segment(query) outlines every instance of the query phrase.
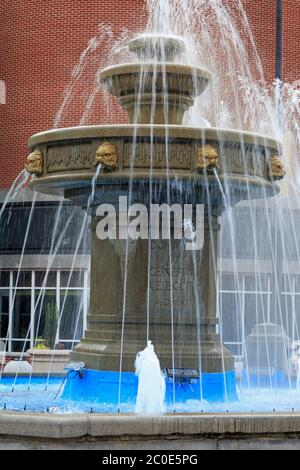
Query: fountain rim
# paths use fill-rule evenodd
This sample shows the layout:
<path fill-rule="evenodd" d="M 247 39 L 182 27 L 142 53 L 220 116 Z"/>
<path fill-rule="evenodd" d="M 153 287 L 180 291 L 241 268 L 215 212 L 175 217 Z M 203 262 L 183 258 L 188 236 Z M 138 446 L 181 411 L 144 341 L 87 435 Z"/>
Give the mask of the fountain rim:
<path fill-rule="evenodd" d="M 207 80 L 212 80 L 212 73 L 205 68 L 195 65 L 185 63 L 177 62 L 162 62 L 144 61 L 142 62 L 131 62 L 119 64 L 108 66 L 100 70 L 100 80 L 106 80 L 113 77 L 121 75 L 128 74 L 142 73 L 144 68 L 144 72 L 150 73 L 154 72 L 158 74 L 161 73 L 181 75 L 199 75 L 203 78 L 207 78 Z"/>
<path fill-rule="evenodd" d="M 231 143 L 242 144 L 249 144 L 266 147 L 274 149 L 278 152 L 282 152 L 282 143 L 274 138 L 253 132 L 241 130 L 212 127 L 202 127 L 175 125 L 158 125 L 144 124 L 140 125 L 126 124 L 117 124 L 115 125 L 100 125 L 78 126 L 62 128 L 55 128 L 35 134 L 29 138 L 28 144 L 29 149 L 33 149 L 39 145 L 54 142 L 62 142 L 68 140 L 97 139 L 109 138 L 132 137 L 149 137 L 150 133 L 155 137 L 162 138 L 170 138 L 219 141 L 222 142 L 226 141 Z"/>
<path fill-rule="evenodd" d="M 153 415 L 119 414 L 82 413 L 56 414 L 36 413 L 32 412 L 0 411 L 0 418 L 1 429 L 0 440 L 10 438 L 28 439 L 29 446 L 33 438 L 43 440 L 52 444 L 57 440 L 62 441 L 86 436 L 103 439 L 109 439 L 124 436 L 133 437 L 140 436 L 140 440 L 150 439 L 154 436 L 163 440 L 170 436 L 182 436 L 197 439 L 201 436 L 214 435 L 216 439 L 220 436 L 229 435 L 234 440 L 239 438 L 241 434 L 246 438 L 259 439 L 266 435 L 298 437 L 300 432 L 300 412 L 235 412 L 219 413 L 199 412 L 187 413 L 179 412 L 175 415 L 168 413 L 157 416 Z"/>
<path fill-rule="evenodd" d="M 144 55 L 140 53 L 143 52 L 145 56 L 149 51 L 151 54 L 151 47 L 153 49 L 157 48 L 157 53 L 161 49 L 165 48 L 165 52 L 168 47 L 173 50 L 174 56 L 182 54 L 186 49 L 186 41 L 183 36 L 175 35 L 177 34 L 151 33 L 146 32 L 139 34 L 135 35 L 128 43 L 128 47 L 131 52 L 140 55 Z"/>
<path fill-rule="evenodd" d="M 71 201 L 72 197 L 66 195 L 65 190 L 80 190 L 84 191 L 89 187 L 96 171 L 90 170 L 86 170 L 84 173 L 80 172 L 67 172 L 59 173 L 33 178 L 29 184 L 29 188 L 43 194 L 61 197 Z M 269 197 L 276 196 L 280 191 L 278 184 L 270 181 L 267 181 L 262 178 L 247 176 L 247 178 L 231 174 L 224 176 L 219 174 L 219 179 L 221 183 L 230 180 L 231 184 L 236 183 L 239 187 L 242 183 L 245 188 L 249 187 L 259 189 L 264 188 L 265 193 Z M 109 173 L 104 173 L 96 179 L 96 186 L 101 185 L 101 192 L 104 187 L 117 185 L 119 187 L 129 181 L 132 176 L 130 169 L 126 172 L 120 173 L 116 171 L 113 179 Z M 200 184 L 203 181 L 209 181 L 209 184 L 214 184 L 217 186 L 216 180 L 213 175 L 204 176 L 200 174 L 186 174 L 177 172 L 176 178 L 184 182 L 190 182 L 192 179 Z M 149 181 L 149 174 L 142 170 L 135 170 L 134 176 L 134 180 L 140 183 Z M 164 181 L 166 177 L 153 170 L 153 183 Z M 252 199 L 258 200 L 261 198 L 257 197 Z"/>

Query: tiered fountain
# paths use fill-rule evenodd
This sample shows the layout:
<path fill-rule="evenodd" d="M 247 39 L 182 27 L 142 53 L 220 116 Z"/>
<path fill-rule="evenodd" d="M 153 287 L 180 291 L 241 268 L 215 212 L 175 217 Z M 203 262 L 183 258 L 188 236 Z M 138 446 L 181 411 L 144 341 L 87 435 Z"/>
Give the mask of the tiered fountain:
<path fill-rule="evenodd" d="M 210 73 L 199 67 L 180 63 L 180 56 L 185 52 L 185 42 L 178 37 L 158 35 L 142 35 L 129 42 L 129 49 L 137 55 L 137 62 L 108 67 L 100 72 L 100 80 L 128 113 L 130 125 L 90 126 L 52 130 L 35 135 L 29 141 L 30 152 L 27 167 L 34 175 L 30 186 L 35 190 L 43 193 L 60 195 L 89 211 L 91 215 L 91 261 L 90 310 L 87 329 L 80 343 L 72 353 L 72 360 L 85 363 L 83 378 L 70 379 L 65 389 L 76 398 L 97 397 L 101 400 L 116 400 L 120 369 L 122 373 L 122 400 L 134 399 L 136 380 L 132 372 L 136 353 L 143 349 L 148 339 L 152 339 L 162 367 L 168 369 L 169 383 L 175 382 L 175 400 L 190 398 L 177 383 L 175 369 L 193 369 L 197 371 L 193 394 L 209 400 L 235 399 L 235 374 L 232 354 L 222 345 L 218 332 L 216 280 L 219 224 L 218 220 L 227 206 L 232 206 L 243 200 L 272 196 L 279 191 L 275 181 L 285 175 L 280 160 L 280 144 L 269 138 L 245 132 L 219 129 L 209 127 L 199 128 L 182 126 L 184 114 L 207 87 L 211 79 Z M 100 218 L 97 214 L 98 204 L 107 203 L 115 205 L 118 215 L 119 196 L 128 196 L 128 202 L 148 205 L 155 203 L 204 204 L 204 242 L 201 251 L 185 251 L 181 240 L 103 240 L 97 237 L 96 228 Z M 104 382 L 117 385 L 108 387 L 109 396 L 103 396 Z M 92 201 L 90 196 L 93 177 L 95 182 L 95 194 Z M 95 169 L 99 164 L 101 168 L 95 180 Z"/>

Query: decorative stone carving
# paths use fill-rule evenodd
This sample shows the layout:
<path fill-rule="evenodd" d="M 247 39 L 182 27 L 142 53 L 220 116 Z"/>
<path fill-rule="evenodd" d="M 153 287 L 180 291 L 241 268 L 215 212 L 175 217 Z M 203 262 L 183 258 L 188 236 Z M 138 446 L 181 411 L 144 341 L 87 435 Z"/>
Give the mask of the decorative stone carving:
<path fill-rule="evenodd" d="M 38 176 L 42 174 L 43 170 L 43 154 L 41 150 L 37 149 L 36 149 L 29 155 L 27 159 L 27 163 L 25 165 L 26 170 L 33 175 Z"/>
<path fill-rule="evenodd" d="M 108 142 L 104 142 L 103 144 L 99 146 L 96 152 L 96 156 L 94 164 L 94 166 L 99 166 L 97 165 L 102 164 L 106 171 L 112 171 L 116 169 L 117 167 L 118 159 L 117 150 L 116 146 L 115 146 Z"/>
<path fill-rule="evenodd" d="M 269 168 L 269 175 L 270 179 L 277 180 L 279 180 L 283 178 L 286 174 L 283 163 L 278 155 L 272 155 Z"/>
<path fill-rule="evenodd" d="M 211 144 L 207 144 L 204 146 L 200 146 L 198 150 L 198 160 L 196 165 L 196 169 L 200 172 L 205 170 L 207 171 L 215 169 L 213 168 L 220 169 L 219 160 L 219 156 L 217 151 Z"/>
<path fill-rule="evenodd" d="M 70 142 L 67 146 L 52 145 L 47 148 L 46 167 L 48 173 L 55 173 L 68 171 L 83 170 L 90 170 L 94 160 L 94 153 L 91 146 L 89 142 L 75 144 Z"/>
<path fill-rule="evenodd" d="M 168 165 L 169 169 L 190 170 L 191 168 L 192 145 L 188 143 L 183 144 L 178 142 L 169 143 L 167 156 L 166 153 L 166 146 L 165 142 L 157 142 L 153 145 L 148 142 L 137 142 L 135 149 L 135 155 L 133 158 L 132 142 L 124 142 L 123 164 L 124 168 L 130 168 L 133 162 L 135 168 L 147 169 L 152 167 L 154 169 L 165 169 L 167 165 L 166 159 L 168 158 Z"/>

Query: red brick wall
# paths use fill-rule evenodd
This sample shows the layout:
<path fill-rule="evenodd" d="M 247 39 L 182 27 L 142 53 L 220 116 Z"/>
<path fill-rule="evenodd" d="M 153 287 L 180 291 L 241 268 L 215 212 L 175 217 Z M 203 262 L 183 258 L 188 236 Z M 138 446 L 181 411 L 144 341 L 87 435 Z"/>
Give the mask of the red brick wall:
<path fill-rule="evenodd" d="M 6 105 L 0 105 L 0 187 L 8 187 L 24 165 L 27 154 L 27 140 L 30 135 L 53 126 L 55 114 L 61 103 L 64 90 L 70 79 L 70 75 L 82 51 L 90 39 L 97 31 L 98 25 L 102 22 L 110 23 L 114 31 L 121 31 L 122 27 L 135 29 L 139 26 L 144 6 L 143 0 L 16 0 L 0 0 L 0 80 L 5 80 L 7 92 Z"/>
<path fill-rule="evenodd" d="M 274 79 L 276 42 L 276 10 L 277 0 L 243 0 L 244 7 L 247 13 L 252 31 L 254 35 L 258 51 L 263 63 L 266 81 L 270 82 Z M 283 80 L 287 82 L 293 82 L 300 79 L 300 58 L 299 49 L 300 27 L 300 0 L 282 0 L 283 10 Z M 233 0 L 227 0 L 228 3 Z"/>
<path fill-rule="evenodd" d="M 7 91 L 6 105 L 0 105 L 0 188 L 8 187 L 23 167 L 27 154 L 27 138 L 32 134 L 52 127 L 55 115 L 62 101 L 62 96 L 74 66 L 78 61 L 80 54 L 90 38 L 96 34 L 99 23 L 110 23 L 114 32 L 118 33 L 124 28 L 131 30 L 141 29 L 146 20 L 144 0 L 56 0 L 0 0 L 0 80 L 5 80 Z M 275 56 L 276 0 L 243 0 L 263 63 L 267 80 L 272 81 L 274 76 Z M 300 0 L 284 0 L 284 77 L 288 82 L 300 78 L 300 57 L 298 52 L 300 27 Z M 62 125 L 71 125 L 77 122 L 76 107 L 73 116 Z M 237 0 L 223 0 L 231 7 Z"/>
<path fill-rule="evenodd" d="M 299 50 L 300 28 L 300 0 L 283 0 L 284 9 L 283 10 L 283 14 L 285 19 L 283 25 L 284 30 L 283 45 L 283 58 L 284 56 L 283 69 L 284 79 L 289 82 L 293 82 L 300 79 L 300 55 Z"/>
<path fill-rule="evenodd" d="M 275 69 L 276 34 L 276 10 L 277 0 L 244 0 L 243 3 L 249 19 L 249 23 L 255 39 L 258 52 L 261 58 L 264 68 L 265 77 L 268 82 L 274 81 Z M 299 12 L 299 18 L 300 16 L 300 10 Z"/>

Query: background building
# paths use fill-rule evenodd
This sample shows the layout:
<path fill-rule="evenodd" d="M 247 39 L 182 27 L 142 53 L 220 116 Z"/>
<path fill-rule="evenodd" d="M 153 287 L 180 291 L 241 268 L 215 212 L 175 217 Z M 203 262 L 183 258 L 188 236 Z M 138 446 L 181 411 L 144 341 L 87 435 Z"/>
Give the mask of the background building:
<path fill-rule="evenodd" d="M 4 201 L 7 191 L 24 166 L 27 155 L 27 140 L 32 134 L 51 128 L 55 125 L 55 117 L 63 101 L 67 84 L 82 52 L 93 37 L 99 35 L 99 24 L 109 24 L 116 35 L 123 30 L 138 31 L 143 29 L 147 18 L 144 0 L 62 0 L 0 0 L 0 203 Z M 32 202 L 26 193 L 17 198 L 13 207 L 9 203 L 2 215 L 0 226 L 0 339 L 7 340 L 9 349 L 21 350 L 33 345 L 35 336 L 43 336 L 43 328 L 48 306 L 54 304 L 59 312 L 63 311 L 62 320 L 56 340 L 64 342 L 66 347 L 72 346 L 72 342 L 80 337 L 88 307 L 88 291 L 89 240 L 87 234 L 81 234 L 80 243 L 76 243 L 84 222 L 84 215 L 80 210 L 39 195 L 32 214 Z M 225 273 L 220 282 L 221 299 L 220 304 L 220 313 L 236 325 L 236 330 L 224 331 L 224 338 L 236 355 L 241 355 L 241 338 L 259 321 L 247 307 L 249 298 L 257 291 L 250 274 L 254 271 L 253 253 L 249 252 L 249 262 L 243 269 L 238 283 L 232 278 L 230 260 L 231 255 L 229 247 L 221 269 Z M 241 0 L 246 12 L 263 65 L 266 81 L 271 84 L 275 76 L 276 38 L 276 0 Z M 300 31 L 300 0 L 283 0 L 283 80 L 292 83 L 300 79 L 300 57 L 298 51 Z M 267 259 L 265 264 L 261 263 L 262 275 L 261 294 L 265 312 L 272 312 L 272 267 Z M 295 276 L 284 292 L 284 302 L 291 304 L 287 311 L 294 314 L 300 301 L 300 272 L 295 272 Z M 74 99 L 71 113 L 64 116 L 63 126 L 72 126 L 80 121 L 79 105 L 85 90 L 78 92 L 78 108 Z M 236 0 L 224 0 L 224 4 L 235 14 Z M 115 118 L 120 122 L 124 121 L 124 114 L 117 106 L 114 110 Z M 63 239 L 49 264 L 49 251 L 53 251 L 61 234 Z M 287 321 L 289 333 L 295 336 L 296 326 Z M 248 221 L 247 210 L 243 215 L 242 209 L 238 216 Z M 58 220 L 69 221 L 61 227 L 57 226 Z M 90 123 L 97 123 L 97 116 L 91 116 Z M 27 220 L 33 217 L 27 234 Z M 241 313 L 237 319 L 233 318 L 237 310 Z M 236 309 L 236 301 L 241 302 Z"/>

